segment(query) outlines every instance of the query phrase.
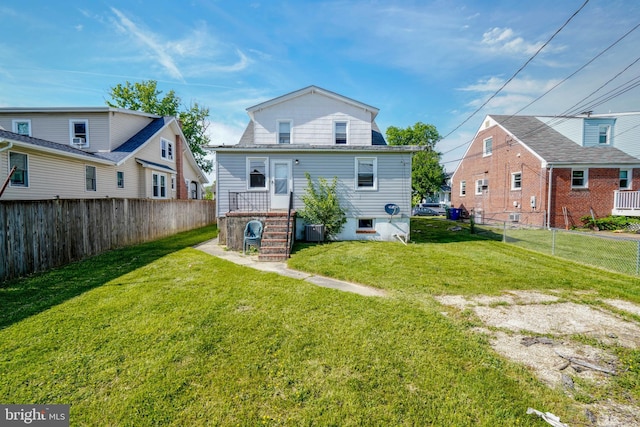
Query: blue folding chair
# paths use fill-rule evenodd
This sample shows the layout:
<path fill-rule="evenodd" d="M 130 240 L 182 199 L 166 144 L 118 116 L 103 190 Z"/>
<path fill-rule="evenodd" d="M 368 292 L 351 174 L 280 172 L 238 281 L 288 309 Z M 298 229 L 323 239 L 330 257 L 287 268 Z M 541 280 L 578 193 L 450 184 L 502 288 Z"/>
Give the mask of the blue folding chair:
<path fill-rule="evenodd" d="M 243 254 L 246 254 L 247 248 L 252 245 L 258 248 L 260 247 L 263 228 L 263 226 L 261 222 L 257 220 L 251 220 L 246 224 L 244 232 L 243 249 Z"/>

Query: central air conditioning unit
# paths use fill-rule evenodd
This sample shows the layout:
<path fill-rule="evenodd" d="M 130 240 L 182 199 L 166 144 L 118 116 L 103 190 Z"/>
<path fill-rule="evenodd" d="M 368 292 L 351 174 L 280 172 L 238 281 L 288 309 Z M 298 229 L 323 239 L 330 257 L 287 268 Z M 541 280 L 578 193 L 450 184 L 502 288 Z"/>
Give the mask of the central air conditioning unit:
<path fill-rule="evenodd" d="M 84 145 L 85 145 L 85 138 L 78 137 L 76 138 L 72 138 L 72 144 L 81 146 Z"/>
<path fill-rule="evenodd" d="M 509 221 L 514 222 L 519 222 L 520 220 L 520 213 L 510 213 L 509 216 Z"/>

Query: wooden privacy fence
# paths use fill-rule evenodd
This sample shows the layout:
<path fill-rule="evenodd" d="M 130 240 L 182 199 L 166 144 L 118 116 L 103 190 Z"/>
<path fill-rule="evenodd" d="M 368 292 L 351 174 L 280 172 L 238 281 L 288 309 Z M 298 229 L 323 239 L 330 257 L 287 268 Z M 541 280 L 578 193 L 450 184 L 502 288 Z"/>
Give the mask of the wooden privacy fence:
<path fill-rule="evenodd" d="M 63 199 L 36 201 L 0 201 L 0 282 L 9 279 L 36 272 L 43 271 L 114 249 L 153 240 L 214 223 L 215 219 L 215 202 L 202 200 L 97 199 L 86 199 L 78 200 Z"/>

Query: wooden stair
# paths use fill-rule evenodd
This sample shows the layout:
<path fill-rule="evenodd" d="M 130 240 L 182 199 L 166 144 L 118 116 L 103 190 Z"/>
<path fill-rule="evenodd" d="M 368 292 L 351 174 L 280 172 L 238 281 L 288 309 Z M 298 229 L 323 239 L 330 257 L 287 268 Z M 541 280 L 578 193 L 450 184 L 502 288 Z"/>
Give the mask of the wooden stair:
<path fill-rule="evenodd" d="M 285 261 L 288 259 L 287 240 L 287 219 L 286 212 L 282 215 L 278 215 L 268 216 L 265 221 L 259 253 L 258 261 Z M 294 236 L 295 214 L 291 215 L 289 229 L 289 244 L 292 244 Z"/>

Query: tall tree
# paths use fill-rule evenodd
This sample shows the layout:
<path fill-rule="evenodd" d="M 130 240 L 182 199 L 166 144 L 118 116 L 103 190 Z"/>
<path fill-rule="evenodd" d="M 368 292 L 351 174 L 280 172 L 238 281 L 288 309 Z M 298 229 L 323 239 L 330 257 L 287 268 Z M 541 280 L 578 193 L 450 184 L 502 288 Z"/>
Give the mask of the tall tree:
<path fill-rule="evenodd" d="M 208 172 L 212 171 L 212 161 L 206 158 L 207 153 L 201 146 L 209 144 L 210 139 L 207 134 L 209 109 L 193 102 L 189 107 L 181 107 L 181 100 L 172 89 L 162 96 L 163 92 L 157 88 L 157 81 L 149 80 L 142 82 L 119 84 L 110 89 L 111 100 L 106 102 L 110 107 L 123 108 L 164 116 L 174 116 L 181 122 L 183 134 L 199 166 L 203 171 Z"/>
<path fill-rule="evenodd" d="M 437 193 L 441 188 L 446 176 L 443 166 L 439 163 L 441 154 L 435 150 L 435 145 L 442 138 L 434 125 L 417 122 L 414 126 L 403 129 L 391 126 L 386 131 L 387 142 L 391 145 L 413 145 L 423 147 L 423 150 L 415 153 L 412 162 L 412 185 L 413 195 L 419 200 L 431 194 Z"/>

